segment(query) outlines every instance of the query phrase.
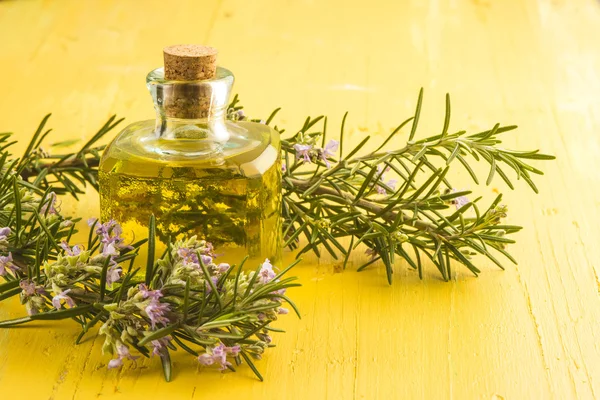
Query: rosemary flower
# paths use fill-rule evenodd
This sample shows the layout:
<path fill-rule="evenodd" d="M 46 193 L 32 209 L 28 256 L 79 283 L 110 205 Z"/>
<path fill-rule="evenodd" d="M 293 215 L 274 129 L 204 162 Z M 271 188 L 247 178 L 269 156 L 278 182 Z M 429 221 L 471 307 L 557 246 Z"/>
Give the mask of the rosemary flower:
<path fill-rule="evenodd" d="M 47 293 L 43 286 L 38 286 L 32 281 L 24 280 L 19 281 L 19 285 L 22 290 L 20 295 L 21 299 L 21 302 L 25 304 L 26 310 L 29 316 L 30 315 L 38 314 L 41 310 L 46 308 L 46 302 L 45 298 L 40 296 Z"/>
<path fill-rule="evenodd" d="M 165 336 L 165 337 L 155 340 L 151 341 L 151 344 L 153 347 L 152 355 L 162 356 L 167 351 L 167 347 L 168 343 L 172 340 L 172 336 Z"/>
<path fill-rule="evenodd" d="M 468 197 L 463 195 L 455 198 L 450 201 L 451 204 L 455 205 L 456 209 L 460 209 L 461 208 L 470 202 L 468 198 L 466 198 Z M 452 189 L 451 188 L 450 193 L 456 193 L 463 190 Z"/>
<path fill-rule="evenodd" d="M 63 240 L 59 245 L 65 252 L 68 256 L 77 256 L 81 253 L 82 249 L 81 250 L 80 246 L 76 245 L 71 248 L 66 241 Z"/>
<path fill-rule="evenodd" d="M 386 182 L 384 180 L 384 174 L 389 171 L 390 171 L 390 167 L 385 168 L 385 171 L 381 165 L 378 165 L 377 168 L 377 172 L 380 177 L 379 180 L 382 182 L 391 189 L 394 190 L 397 183 L 397 179 L 391 179 Z M 382 194 L 386 194 L 387 192 L 386 188 L 381 185 L 377 184 L 376 189 L 377 193 Z"/>
<path fill-rule="evenodd" d="M 40 209 L 40 213 L 41 215 L 52 214 L 58 214 L 57 205 L 57 197 L 55 193 L 53 192 L 49 192 L 48 196 L 45 203 Z"/>
<path fill-rule="evenodd" d="M 219 278 L 216 276 L 210 276 L 210 280 L 217 289 L 219 288 L 217 286 Z M 206 293 L 210 293 L 212 290 L 212 288 L 210 284 L 209 284 L 206 280 L 204 284 L 206 292 Z"/>
<path fill-rule="evenodd" d="M 200 258 L 201 262 L 205 265 L 207 266 L 211 264 L 213 260 L 210 256 L 202 254 Z"/>
<path fill-rule="evenodd" d="M 338 150 L 340 142 L 338 140 L 332 139 L 325 145 L 325 147 L 324 148 L 320 150 L 320 154 L 328 169 L 329 167 L 330 169 L 330 164 L 328 158 L 333 156 L 336 151 Z"/>
<path fill-rule="evenodd" d="M 151 325 L 152 329 L 155 329 L 157 324 L 161 324 L 166 326 L 169 321 L 169 319 L 164 315 L 171 310 L 169 304 L 161 303 L 156 297 L 152 297 L 149 302 L 144 309 L 144 310 L 149 319 L 150 317 Z"/>
<path fill-rule="evenodd" d="M 144 284 L 139 284 L 138 289 L 144 299 L 148 298 L 157 300 L 164 295 L 162 293 L 160 290 L 149 290 L 147 286 Z"/>
<path fill-rule="evenodd" d="M 122 341 L 117 340 L 116 345 L 115 344 L 117 354 L 117 358 L 111 360 L 108 364 L 109 369 L 117 368 L 123 365 L 123 359 L 127 358 L 128 359 L 134 361 L 140 357 L 134 356 L 130 354 L 129 349 L 126 345 L 121 342 Z"/>
<path fill-rule="evenodd" d="M 116 282 L 121 278 L 122 268 L 115 264 L 114 264 L 109 267 L 109 268 L 107 272 L 106 279 L 107 285 L 111 285 Z"/>
<path fill-rule="evenodd" d="M 220 365 L 220 369 L 223 370 L 227 369 L 227 367 L 233 365 L 227 360 L 227 356 L 236 357 L 241 350 L 239 345 L 228 347 L 224 346 L 222 343 L 212 348 L 207 348 L 207 352 L 202 354 L 198 358 L 198 360 L 201 365 L 208 366 L 218 363 Z"/>
<path fill-rule="evenodd" d="M 32 296 L 36 294 L 36 287 L 35 283 L 30 281 L 25 280 L 21 280 L 19 284 L 22 290 L 22 293 L 26 296 Z"/>
<path fill-rule="evenodd" d="M 101 248 L 102 254 L 106 256 L 108 254 L 112 252 L 114 256 L 115 251 L 119 251 L 132 248 L 132 247 L 124 243 L 124 238 L 121 237 L 122 233 L 122 229 L 119 223 L 112 219 L 107 222 L 97 225 L 96 234 L 100 237 L 100 241 L 102 244 Z M 90 219 L 87 223 L 92 225 L 98 221 L 95 219 Z"/>
<path fill-rule="evenodd" d="M 182 259 L 185 264 L 190 263 L 199 264 L 199 260 L 196 252 L 193 250 L 187 247 L 180 247 L 177 251 L 177 253 Z"/>
<path fill-rule="evenodd" d="M 293 146 L 296 151 L 296 157 L 298 158 L 302 158 L 303 161 L 307 163 L 311 163 L 311 159 L 310 152 L 313 148 L 313 146 L 308 144 L 302 144 L 298 143 Z"/>
<path fill-rule="evenodd" d="M 371 257 L 371 259 L 375 259 L 377 256 L 377 251 L 373 248 L 368 248 L 365 250 L 365 254 Z"/>
<path fill-rule="evenodd" d="M 4 228 L 0 228 L 0 249 L 6 249 L 9 243 L 8 241 L 8 237 L 11 233 L 12 232 L 10 227 L 2 227 Z"/>
<path fill-rule="evenodd" d="M 10 251 L 7 256 L 0 256 L 0 276 L 6 276 L 6 275 L 10 270 L 13 274 L 20 269 L 16 266 L 13 262 L 12 254 Z"/>
<path fill-rule="evenodd" d="M 216 272 L 220 274 L 227 272 L 229 270 L 230 266 L 228 263 L 221 263 L 216 266 Z"/>
<path fill-rule="evenodd" d="M 111 258 L 119 255 L 119 251 L 116 248 L 114 242 L 109 242 L 108 244 L 104 245 L 101 252 L 102 256 L 107 257 L 111 257 Z"/>
<path fill-rule="evenodd" d="M 71 290 L 70 288 L 59 293 L 52 298 L 52 305 L 57 309 L 55 310 L 60 310 L 61 308 L 61 300 L 63 300 L 65 305 L 66 304 L 70 307 L 74 307 L 76 306 L 74 301 L 71 297 L 66 294 L 72 291 Z"/>
<path fill-rule="evenodd" d="M 74 225 L 74 222 L 72 220 L 68 219 L 61 221 L 60 226 L 61 228 L 65 228 L 70 227 Z"/>
<path fill-rule="evenodd" d="M 274 279 L 276 275 L 274 271 L 273 272 L 273 267 L 269 260 L 270 259 L 266 259 L 264 263 L 262 265 L 259 271 L 259 276 L 258 281 L 263 284 L 265 284 L 269 282 Z"/>
<path fill-rule="evenodd" d="M 214 359 L 212 355 L 208 353 L 204 353 L 200 355 L 199 354 L 198 361 L 199 363 L 204 366 L 209 366 L 214 364 Z"/>
<path fill-rule="evenodd" d="M 34 315 L 46 310 L 47 309 L 46 304 L 46 300 L 40 296 L 35 295 L 27 298 L 25 305 L 26 311 L 29 316 Z"/>

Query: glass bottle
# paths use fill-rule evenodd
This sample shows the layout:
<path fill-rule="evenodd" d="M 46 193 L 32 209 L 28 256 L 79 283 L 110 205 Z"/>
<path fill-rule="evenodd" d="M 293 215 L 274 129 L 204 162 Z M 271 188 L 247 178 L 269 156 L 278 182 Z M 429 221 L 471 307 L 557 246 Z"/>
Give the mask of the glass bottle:
<path fill-rule="evenodd" d="M 152 96 L 157 116 L 155 120 L 136 122 L 125 128 L 105 150 L 99 168 L 101 217 L 103 221 L 114 219 L 122 225 L 124 235 L 133 240 L 147 235 L 147 226 L 151 213 L 156 216 L 157 244 L 164 249 L 167 241 L 195 235 L 212 243 L 217 254 L 227 254 L 227 260 L 238 261 L 249 254 L 252 268 L 267 257 L 278 266 L 281 260 L 281 167 L 279 134 L 267 125 L 248 121 L 232 121 L 227 119 L 229 99 L 234 79 L 233 73 L 224 68 L 216 67 L 214 76 L 209 79 L 188 81 L 165 79 L 165 68 L 159 68 L 147 74 L 147 86 Z"/>

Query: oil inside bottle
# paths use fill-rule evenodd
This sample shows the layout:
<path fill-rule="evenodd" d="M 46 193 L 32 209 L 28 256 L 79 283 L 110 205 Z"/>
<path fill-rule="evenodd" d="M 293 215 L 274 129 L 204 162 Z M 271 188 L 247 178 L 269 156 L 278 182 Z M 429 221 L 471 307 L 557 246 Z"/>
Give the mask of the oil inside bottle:
<path fill-rule="evenodd" d="M 203 139 L 201 126 L 186 126 L 167 137 L 156 135 L 154 120 L 131 125 L 110 145 L 104 155 L 99 172 L 102 220 L 115 219 L 122 225 L 125 237 L 131 241 L 147 237 L 149 217 L 153 214 L 156 218 L 158 255 L 165 249 L 167 242 L 194 235 L 213 243 L 217 255 L 224 254 L 224 262 L 239 262 L 245 255 L 249 256 L 248 268 L 254 268 L 267 257 L 277 266 L 281 260 L 281 167 L 278 137 L 266 126 L 254 123 L 240 122 L 234 123 L 224 122 L 222 129 L 229 131 L 230 139 L 221 144 Z"/>

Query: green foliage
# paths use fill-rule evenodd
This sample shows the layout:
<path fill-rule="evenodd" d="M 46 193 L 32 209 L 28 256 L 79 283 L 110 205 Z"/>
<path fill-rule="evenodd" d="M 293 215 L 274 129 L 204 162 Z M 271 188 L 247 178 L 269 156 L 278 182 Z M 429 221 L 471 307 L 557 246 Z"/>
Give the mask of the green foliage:
<path fill-rule="evenodd" d="M 284 302 L 297 309 L 285 294 L 286 288 L 298 286 L 294 278 L 285 276 L 292 266 L 277 274 L 268 262 L 257 266 L 254 272 L 246 273 L 239 267 L 216 261 L 211 245 L 194 237 L 169 244 L 168 251 L 158 259 L 154 259 L 155 221 L 151 217 L 149 238 L 127 245 L 121 237 L 121 229 L 117 222 L 91 220 L 87 245 L 69 245 L 79 219 L 63 217 L 56 193 L 77 196 L 86 184 L 96 187 L 97 166 L 102 148 L 93 144 L 117 124 L 113 117 L 79 152 L 58 156 L 49 155 L 39 147 L 49 131 L 43 131 L 48 116 L 42 122 L 22 158 L 14 160 L 9 151 L 13 142 L 9 133 L 0 135 L 0 270 L 4 283 L 0 284 L 0 301 L 18 296 L 27 311 L 27 316 L 0 322 L 0 328 L 7 328 L 33 321 L 73 319 L 82 327 L 77 344 L 90 329 L 100 323 L 100 334 L 104 336 L 103 352 L 115 355 L 108 367 L 119 367 L 124 360 L 138 358 L 130 353 L 130 347 L 148 358 L 152 353 L 160 357 L 166 381 L 172 379 L 170 352 L 180 349 L 196 357 L 206 365 L 213 363 L 235 371 L 231 358 L 238 365 L 245 361 L 262 381 L 261 376 L 252 360 L 260 359 L 264 351 L 271 346 L 270 332 L 277 330 L 270 326 L 286 309 L 281 307 Z M 140 260 L 139 248 L 147 244 L 148 248 L 146 260 Z M 137 266 L 146 266 L 145 278 Z"/>
<path fill-rule="evenodd" d="M 471 191 L 458 191 L 450 181 L 450 172 L 458 168 L 466 169 L 475 183 L 480 181 L 470 164 L 482 160 L 490 165 L 486 185 L 498 176 L 513 190 L 514 185 L 507 171 L 511 169 L 518 179 L 522 179 L 537 193 L 532 177 L 543 172 L 529 164 L 529 160 L 553 160 L 553 156 L 542 154 L 537 151 L 515 151 L 502 148 L 500 135 L 514 130 L 516 126 L 495 125 L 492 129 L 472 134 L 462 131 L 450 133 L 450 97 L 446 96 L 446 113 L 441 133 L 424 139 L 416 139 L 423 98 L 421 90 L 414 115 L 401 123 L 375 151 L 361 152 L 370 137 L 366 137 L 346 155 L 344 137 L 345 115 L 339 137 L 339 159 L 335 162 L 322 156 L 328 134 L 326 117 L 308 118 L 298 132 L 282 141 L 283 157 L 286 163 L 283 179 L 283 209 L 286 246 L 299 250 L 297 256 L 312 250 L 318 257 L 323 249 L 335 259 L 343 256 L 345 268 L 350 253 L 363 243 L 372 259 L 357 269 L 361 270 L 377 261 L 382 261 L 391 284 L 394 263 L 398 256 L 403 259 L 422 276 L 426 258 L 436 266 L 444 280 L 450 280 L 452 263 L 465 265 L 475 276 L 480 272 L 471 256 L 481 254 L 502 268 L 496 252 L 515 262 L 506 249 L 506 245 L 515 242 L 507 237 L 520 230 L 520 226 L 503 224 L 502 219 L 506 217 L 507 207 L 501 204 L 502 194 L 482 209 L 480 196 L 470 201 L 465 198 Z M 406 146 L 389 150 L 381 150 L 398 141 L 403 128 L 410 127 Z M 312 146 L 309 155 L 311 162 L 304 161 L 298 150 L 298 144 Z M 305 242 L 299 240 L 303 235 Z"/>

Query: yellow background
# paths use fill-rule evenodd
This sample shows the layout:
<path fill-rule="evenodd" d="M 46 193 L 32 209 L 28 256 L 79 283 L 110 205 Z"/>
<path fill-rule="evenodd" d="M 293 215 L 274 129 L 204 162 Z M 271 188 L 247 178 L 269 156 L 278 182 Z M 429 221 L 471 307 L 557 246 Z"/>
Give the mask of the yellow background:
<path fill-rule="evenodd" d="M 599 243 L 600 2 L 592 0 L 542 0 L 284 1 L 280 0 L 168 1 L 0 1 L 0 130 L 15 131 L 20 152 L 45 113 L 54 112 L 50 125 L 56 129 L 50 141 L 89 137 L 114 112 L 130 121 L 153 118 L 152 103 L 143 83 L 146 73 L 161 64 L 161 48 L 167 44 L 195 42 L 212 44 L 220 49 L 220 63 L 236 73 L 236 88 L 251 115 L 264 116 L 277 106 L 284 107 L 277 124 L 294 131 L 306 115 L 329 114 L 331 127 L 337 127 L 345 110 L 350 112 L 348 137 L 355 143 L 369 131 L 380 141 L 391 127 L 412 114 L 419 86 L 425 87 L 425 106 L 420 136 L 438 133 L 443 121 L 444 93 L 453 95 L 453 130 L 487 129 L 497 122 L 521 125 L 517 133 L 505 137 L 506 147 L 539 148 L 558 157 L 556 162 L 540 165 L 548 174 L 537 181 L 542 194 L 534 196 L 521 181 L 514 193 L 499 182 L 479 189 L 458 173 L 465 186 L 491 199 L 494 189 L 508 191 L 509 221 L 526 227 L 511 250 L 521 264 L 500 271 L 481 258 L 483 273 L 476 279 L 461 268 L 450 283 L 442 282 L 432 266 L 423 282 L 403 263 L 397 263 L 394 284 L 388 287 L 382 268 L 373 267 L 359 274 L 354 269 L 367 258 L 359 253 L 346 273 L 335 273 L 330 259 L 310 256 L 294 270 L 305 287 L 290 292 L 303 313 L 301 321 L 288 314 L 277 324 L 289 332 L 275 337 L 277 345 L 258 365 L 267 380 L 260 384 L 245 366 L 236 374 L 198 368 L 195 360 L 180 351 L 175 357 L 174 382 L 163 382 L 159 359 L 149 359 L 118 371 L 105 369 L 108 359 L 100 354 L 101 341 L 90 340 L 75 348 L 76 325 L 44 323 L 0 332 L 0 398 L 55 399 L 235 399 L 588 399 L 600 397 L 600 256 Z M 97 194 L 92 191 L 78 204 L 64 199 L 63 211 L 86 218 L 98 214 Z M 25 310 L 2 304 L 0 318 L 14 317 Z M 401 147 L 404 135 L 393 145 Z"/>

